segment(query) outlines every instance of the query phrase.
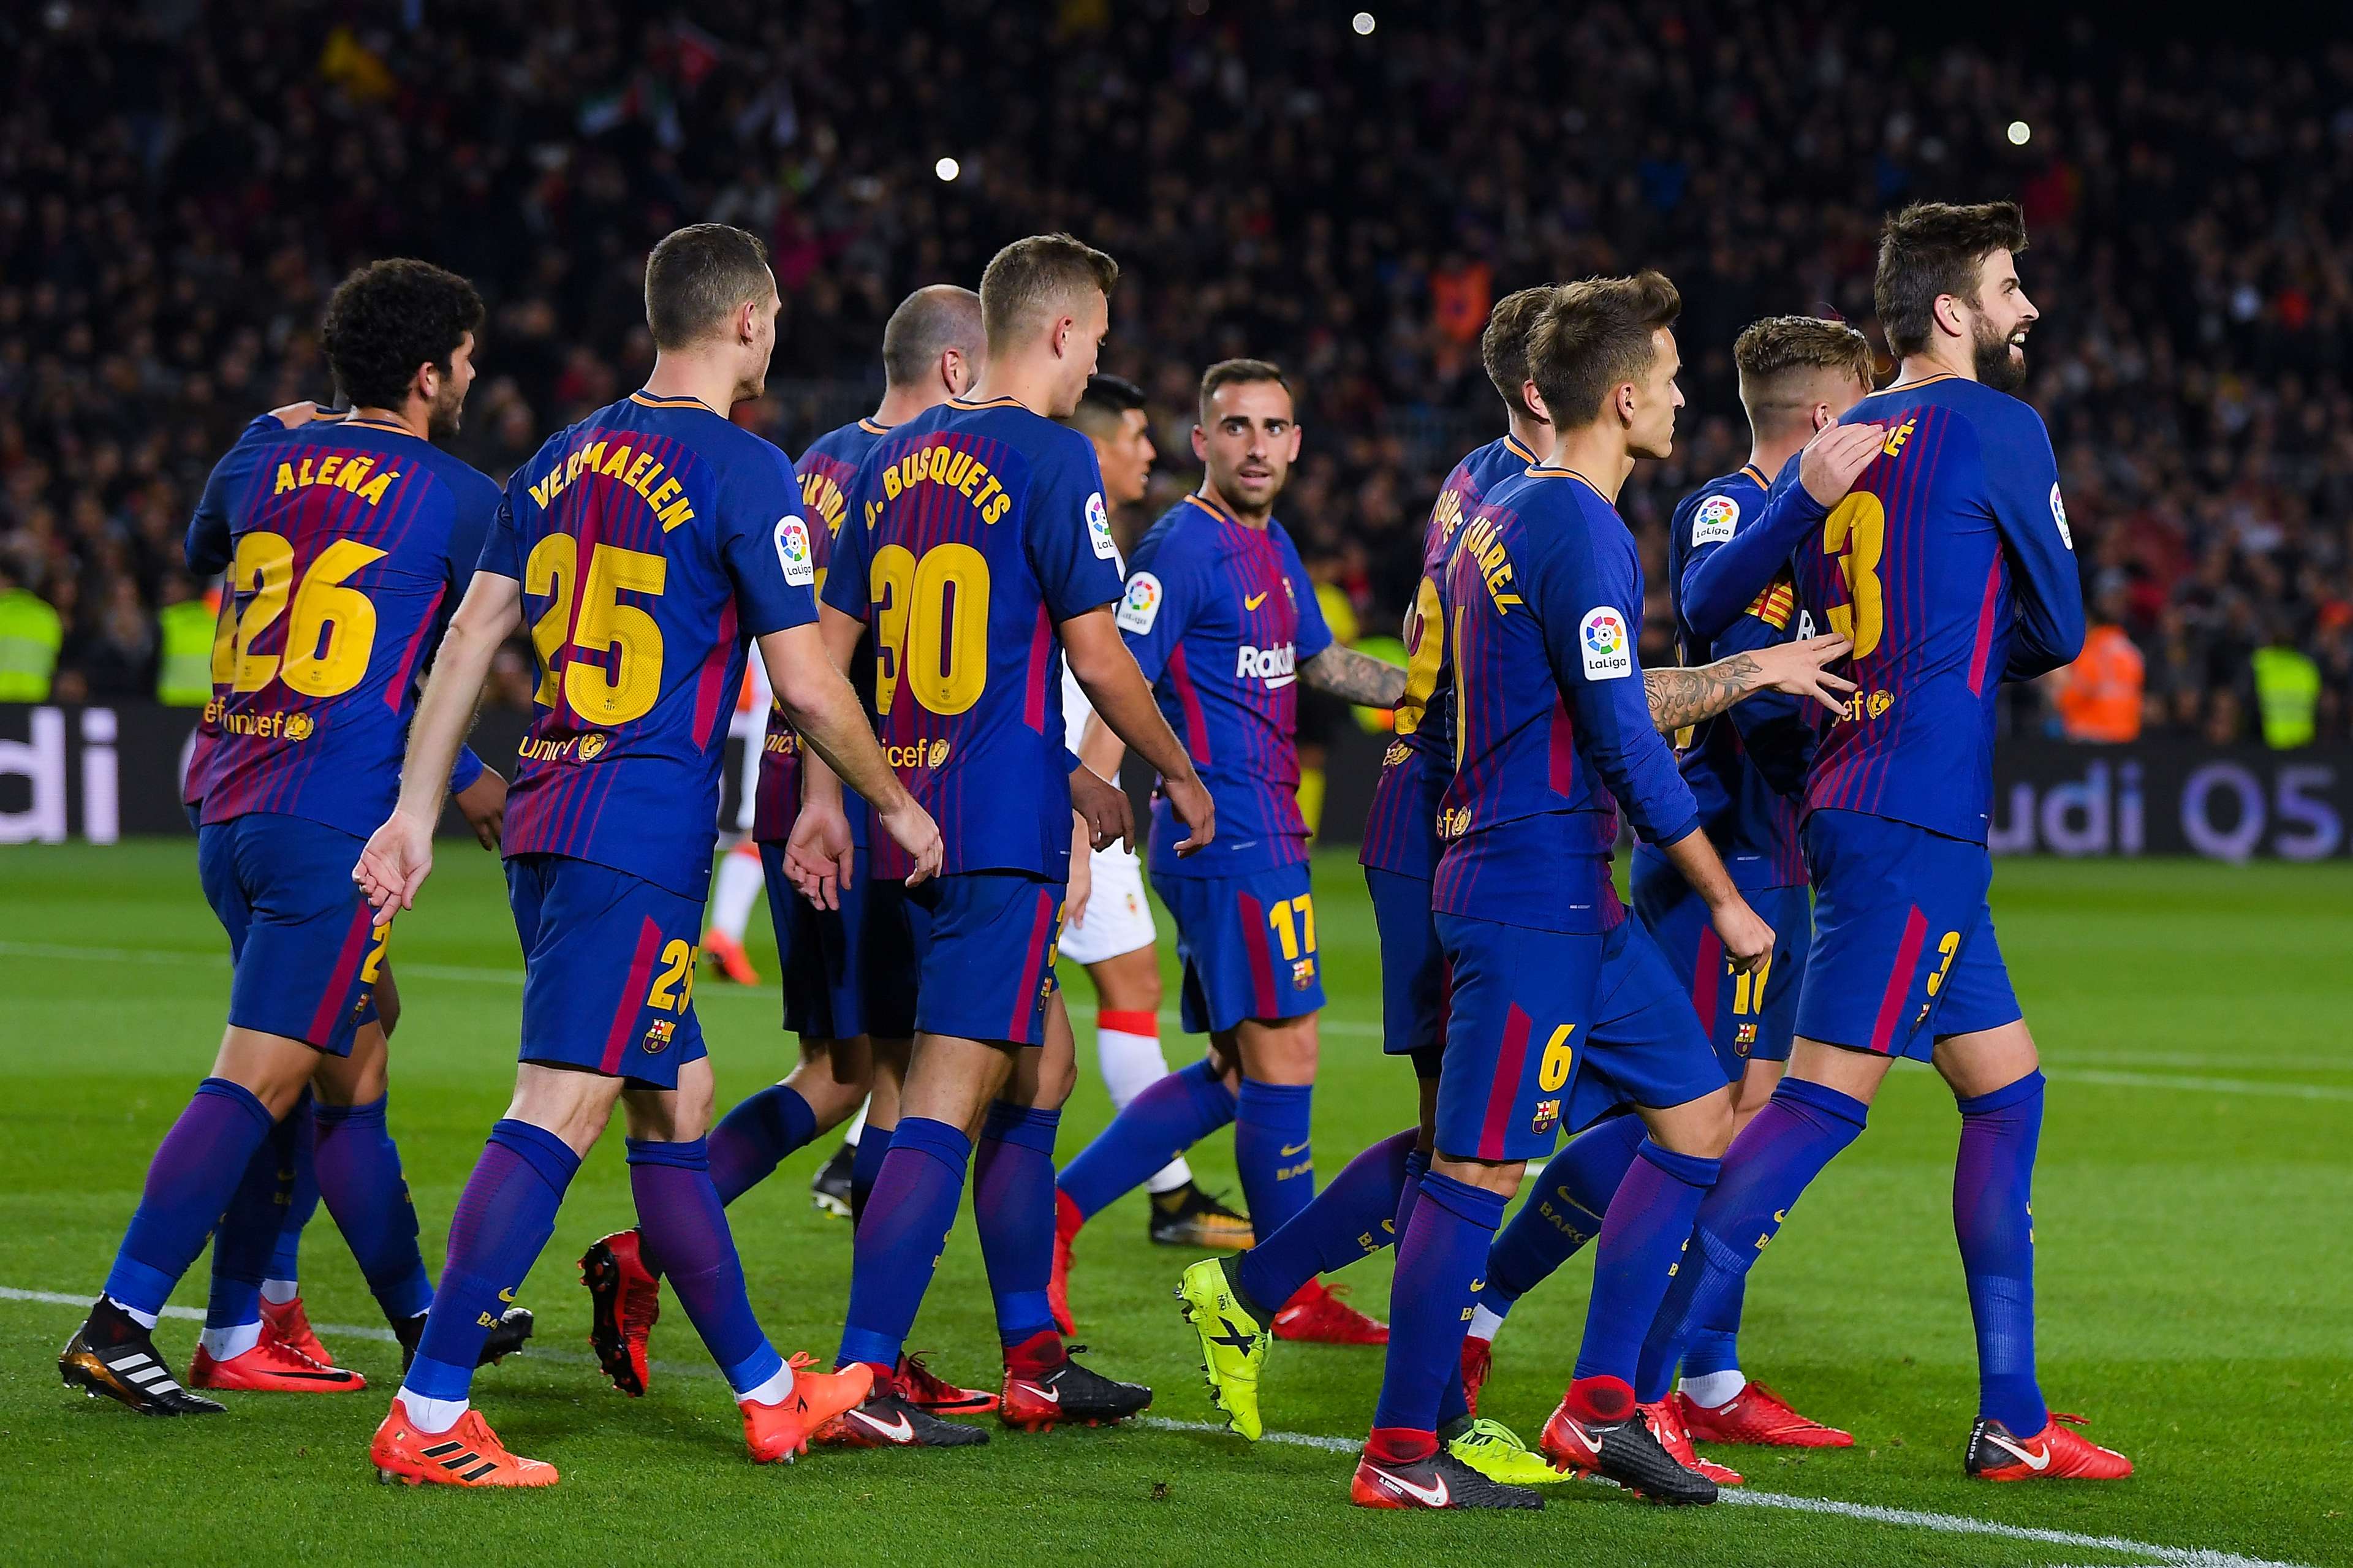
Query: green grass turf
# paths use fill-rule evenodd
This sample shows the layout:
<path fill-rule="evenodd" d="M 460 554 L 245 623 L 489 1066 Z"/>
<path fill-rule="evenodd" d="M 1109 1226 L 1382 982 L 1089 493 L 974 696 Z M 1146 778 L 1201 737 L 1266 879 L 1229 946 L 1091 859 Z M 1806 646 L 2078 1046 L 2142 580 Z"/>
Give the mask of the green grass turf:
<path fill-rule="evenodd" d="M 375 1486 L 364 1448 L 397 1373 L 390 1343 L 328 1336 L 378 1386 L 357 1397 L 236 1396 L 220 1420 L 149 1423 L 61 1389 L 51 1359 L 78 1317 L 70 1306 L 0 1300 L 0 1556 L 18 1562 L 1102 1562 L 1292 1564 L 1424 1553 L 1430 1560 L 1893 1563 L 2186 1562 L 2192 1547 L 2310 1563 L 2353 1562 L 2348 1215 L 2353 1212 L 2353 1065 L 2343 1044 L 2353 939 L 2353 868 L 2005 863 L 1995 893 L 2005 946 L 2053 1079 L 2038 1188 L 2042 1382 L 2141 1467 L 2124 1485 L 1978 1487 L 1958 1473 L 1975 1391 L 1968 1321 L 1949 1228 L 1950 1098 L 1926 1069 L 1897 1073 L 1860 1143 L 1828 1172 L 1754 1278 L 1744 1352 L 1750 1370 L 1859 1436 L 1850 1452 L 1732 1451 L 1756 1489 L 2155 1543 L 2176 1554 L 1986 1535 L 1754 1506 L 1669 1514 L 1595 1486 L 1556 1488 L 1545 1516 L 1399 1518 L 1348 1509 L 1343 1454 L 1168 1428 L 1013 1436 L 958 1454 L 818 1454 L 791 1468 L 750 1466 L 732 1406 L 675 1308 L 658 1331 L 659 1382 L 635 1405 L 606 1387 L 584 1356 L 586 1313 L 571 1259 L 630 1213 L 617 1137 L 589 1159 L 522 1299 L 539 1313 L 538 1351 L 483 1375 L 477 1394 L 504 1437 L 565 1472 L 555 1493 L 480 1496 Z M 11 1110 L 0 1153 L 0 1287 L 86 1294 L 101 1280 L 153 1148 L 208 1062 L 226 996 L 221 938 L 196 889 L 192 840 L 0 850 L 0 1055 Z M 394 1124 L 435 1258 L 453 1201 L 510 1088 L 519 963 L 494 860 L 454 843 L 394 947 L 406 1012 L 395 1046 Z M 1330 1009 L 1315 1142 L 1326 1172 L 1410 1115 L 1409 1077 L 1377 1056 L 1377 949 L 1358 873 L 1330 855 L 1317 879 Z M 1167 1295 L 1184 1257 L 1145 1244 L 1142 1199 L 1131 1196 L 1085 1234 L 1073 1294 L 1097 1365 L 1155 1385 L 1158 1418 L 1207 1420 L 1191 1342 Z M 810 1210 L 806 1183 L 828 1138 L 733 1210 L 755 1303 L 778 1346 L 831 1352 L 847 1289 L 849 1227 Z M 1521 1307 L 1504 1338 L 1487 1408 L 1533 1436 L 1573 1361 L 1588 1271 L 1581 1259 Z M 1381 1369 L 1377 1352 L 1282 1345 L 1271 1367 L 1270 1426 L 1342 1439 L 1362 1435 Z M 996 1342 L 969 1220 L 955 1235 L 913 1341 L 949 1373 L 993 1383 Z M 790 1067 L 772 987 L 748 994 L 706 980 L 697 995 L 727 1104 Z M 306 1248 L 305 1293 L 320 1323 L 371 1324 L 374 1308 L 323 1211 Z M 1107 1106 L 1090 1065 L 1065 1126 L 1066 1156 L 1103 1122 Z M 1388 1291 L 1386 1257 L 1351 1270 L 1357 1300 L 1380 1312 Z M 1233 1187 L 1229 1139 L 1195 1152 L 1210 1186 Z M 185 1355 L 195 1325 L 167 1320 L 160 1342 Z M 202 1304 L 201 1266 L 177 1300 Z"/>

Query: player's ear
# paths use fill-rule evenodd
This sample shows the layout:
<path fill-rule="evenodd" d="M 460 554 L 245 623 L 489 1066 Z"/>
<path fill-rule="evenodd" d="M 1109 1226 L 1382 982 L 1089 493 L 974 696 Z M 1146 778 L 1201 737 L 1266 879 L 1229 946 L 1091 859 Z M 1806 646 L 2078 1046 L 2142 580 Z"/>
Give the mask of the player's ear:
<path fill-rule="evenodd" d="M 1939 330 L 1950 336 L 1966 338 L 1969 333 L 1964 313 L 1964 301 L 1957 296 L 1944 294 L 1937 297 L 1933 307 L 1933 317 Z"/>
<path fill-rule="evenodd" d="M 1543 396 L 1533 379 L 1524 382 L 1521 390 L 1522 398 L 1530 412 L 1546 424 L 1550 423 L 1549 414 Z"/>
<path fill-rule="evenodd" d="M 1206 459 L 1206 431 L 1200 424 L 1197 423 L 1191 427 L 1191 449 L 1197 459 Z"/>
<path fill-rule="evenodd" d="M 1287 462 L 1296 462 L 1302 449 L 1303 433 L 1302 427 L 1294 421 L 1292 426 L 1288 446 Z"/>
<path fill-rule="evenodd" d="M 1635 383 L 1620 383 L 1614 390 L 1612 395 L 1613 407 L 1622 424 L 1630 426 L 1635 420 L 1638 394 Z"/>

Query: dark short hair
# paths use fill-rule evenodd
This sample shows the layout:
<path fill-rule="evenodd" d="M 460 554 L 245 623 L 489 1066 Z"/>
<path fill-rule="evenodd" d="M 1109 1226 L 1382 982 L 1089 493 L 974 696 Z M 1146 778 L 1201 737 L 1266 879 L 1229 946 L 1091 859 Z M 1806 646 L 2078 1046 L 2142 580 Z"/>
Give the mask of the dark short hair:
<path fill-rule="evenodd" d="M 1210 400 L 1216 392 L 1226 385 L 1263 383 L 1280 384 L 1287 394 L 1293 390 L 1283 371 L 1273 363 L 1259 359 L 1237 358 L 1219 362 L 1207 368 L 1201 379 L 1198 396 L 1201 423 L 1208 424 Z"/>
<path fill-rule="evenodd" d="M 1994 252 L 2023 253 L 2029 243 L 2021 211 L 2017 203 L 2004 201 L 1970 205 L 1928 203 L 1912 205 L 1888 218 L 1883 227 L 1874 284 L 1874 303 L 1890 348 L 1899 357 L 1923 352 L 1933 339 L 1935 301 L 1947 294 L 1977 304 L 1980 265 Z"/>
<path fill-rule="evenodd" d="M 400 407 L 406 401 L 410 384 L 419 367 L 429 363 L 447 374 L 457 348 L 482 323 L 485 309 L 476 290 L 465 279 L 434 265 L 412 258 L 389 258 L 358 268 L 338 286 L 329 300 L 322 327 L 323 348 L 339 388 L 355 407 Z"/>
<path fill-rule="evenodd" d="M 886 379 L 892 385 L 911 385 L 926 376 L 944 353 L 952 348 L 961 351 L 968 360 L 978 361 L 985 349 L 980 297 L 970 289 L 949 284 L 936 284 L 915 289 L 895 309 L 886 322 L 881 346 Z"/>
<path fill-rule="evenodd" d="M 1804 379 L 1816 371 L 1840 371 L 1869 388 L 1876 369 L 1873 352 L 1865 334 L 1844 321 L 1799 315 L 1763 318 L 1744 330 L 1736 341 L 1733 353 L 1739 375 L 1741 395 L 1753 425 L 1759 426 L 1806 403 Z"/>
<path fill-rule="evenodd" d="M 1104 373 L 1091 376 L 1076 410 L 1066 422 L 1090 434 L 1109 434 L 1123 423 L 1126 412 L 1144 409 L 1148 405 L 1145 389 L 1124 378 Z"/>
<path fill-rule="evenodd" d="M 1111 257 L 1064 233 L 1029 237 L 1007 245 L 991 259 L 983 274 L 979 289 L 986 336 L 991 352 L 1012 345 L 1027 333 L 1035 331 L 1049 311 L 1073 302 L 1083 290 L 1092 289 L 1108 297 L 1120 276 L 1118 265 Z"/>
<path fill-rule="evenodd" d="M 720 331 L 742 304 L 765 300 L 773 286 L 765 245 L 754 235 L 732 226 L 706 223 L 678 228 L 657 244 L 649 257 L 643 279 L 647 321 L 656 346 L 670 349 L 687 347 Z"/>
<path fill-rule="evenodd" d="M 1535 383 L 1556 429 L 1568 430 L 1588 425 L 1599 417 L 1605 399 L 1614 388 L 1646 374 L 1655 357 L 1654 332 L 1671 326 L 1680 314 L 1680 292 L 1662 273 L 1647 269 L 1630 277 L 1592 277 L 1559 288 L 1527 337 L 1528 378 Z"/>
<path fill-rule="evenodd" d="M 1531 331 L 1556 292 L 1556 286 L 1547 284 L 1516 290 L 1494 304 L 1481 340 L 1482 361 L 1491 382 L 1512 412 L 1532 418 L 1537 417 L 1525 402 L 1523 386 L 1529 378 L 1527 344 Z"/>

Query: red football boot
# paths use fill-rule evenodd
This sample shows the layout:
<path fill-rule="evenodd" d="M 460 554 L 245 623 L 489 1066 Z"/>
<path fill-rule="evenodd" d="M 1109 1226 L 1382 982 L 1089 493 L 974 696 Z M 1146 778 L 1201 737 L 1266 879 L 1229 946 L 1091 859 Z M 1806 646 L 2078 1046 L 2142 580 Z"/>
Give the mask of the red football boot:
<path fill-rule="evenodd" d="M 1007 1426 L 1031 1432 L 1047 1432 L 1059 1424 L 1094 1426 L 1116 1424 L 1149 1407 L 1153 1395 L 1148 1386 L 1115 1382 L 1074 1361 L 1072 1352 L 1083 1352 L 1086 1346 L 1064 1346 L 1057 1334 L 1043 1330 L 1020 1344 L 1006 1349 L 1007 1368 L 997 1413 Z"/>
<path fill-rule="evenodd" d="M 1276 1340 L 1359 1346 L 1386 1346 L 1389 1337 L 1388 1328 L 1338 1299 L 1345 1287 L 1330 1287 L 1312 1279 L 1273 1316 L 1270 1327 Z"/>
<path fill-rule="evenodd" d="M 892 1382 L 896 1393 L 915 1407 L 939 1414 L 986 1414 L 997 1408 L 999 1395 L 986 1390 L 960 1386 L 930 1371 L 923 1354 L 902 1354 Z"/>
<path fill-rule="evenodd" d="M 2128 1478 L 2133 1472 L 2133 1463 L 2124 1455 L 2094 1444 L 2072 1430 L 2084 1423 L 2081 1415 L 2052 1411 L 2045 1426 L 2030 1439 L 2021 1440 L 1998 1420 L 1981 1416 L 1976 1424 L 1964 1458 L 1967 1474 L 1973 1479 L 1998 1482 L 2070 1479 L 2109 1480 Z"/>
<path fill-rule="evenodd" d="M 856 1362 L 838 1371 L 810 1371 L 811 1358 L 805 1352 L 795 1352 L 788 1363 L 794 1374 L 793 1387 L 784 1399 L 773 1405 L 747 1399 L 740 1401 L 750 1455 L 755 1463 L 791 1462 L 797 1455 L 806 1453 L 813 1434 L 867 1399 L 871 1389 L 872 1373 L 869 1366 Z"/>
<path fill-rule="evenodd" d="M 1461 1374 L 1463 1385 L 1468 1414 L 1476 1417 L 1481 1389 L 1492 1373 L 1492 1339 L 1466 1335 L 1461 1359 Z"/>
<path fill-rule="evenodd" d="M 642 1396 L 649 1382 L 648 1340 L 659 1314 L 659 1279 L 643 1264 L 638 1231 L 633 1228 L 610 1235 L 591 1245 L 580 1260 L 581 1279 L 592 1297 L 591 1346 L 602 1369 L 617 1389 L 633 1397 Z"/>
<path fill-rule="evenodd" d="M 1059 1189 L 1056 1193 L 1056 1225 L 1054 1252 L 1048 1289 L 1050 1308 L 1059 1331 L 1067 1337 L 1076 1331 L 1068 1298 L 1068 1278 L 1072 1259 L 1074 1237 L 1086 1221 L 1075 1202 Z"/>
<path fill-rule="evenodd" d="M 331 1354 L 317 1337 L 307 1317 L 302 1300 L 297 1296 L 283 1303 L 273 1303 L 264 1298 L 260 1303 L 263 1341 L 277 1342 L 324 1367 L 334 1364 Z"/>
<path fill-rule="evenodd" d="M 1844 1447 L 1853 1446 L 1852 1435 L 1802 1415 L 1769 1387 L 1751 1379 L 1735 1397 L 1717 1407 L 1702 1406 L 1679 1391 L 1670 1398 L 1693 1440 L 1724 1444 L 1803 1447 Z"/>
<path fill-rule="evenodd" d="M 356 1392 L 367 1386 L 361 1373 L 315 1361 L 265 1335 L 242 1354 L 217 1361 L 200 1344 L 195 1354 L 186 1383 L 195 1389 L 319 1394 Z"/>
<path fill-rule="evenodd" d="M 1723 1486 L 1740 1486 L 1745 1480 L 1739 1472 L 1697 1454 L 1693 1445 L 1693 1437 L 1682 1419 L 1672 1394 L 1657 1404 L 1637 1405 L 1651 1432 L 1669 1456 L 1683 1466 Z"/>
<path fill-rule="evenodd" d="M 714 928 L 703 932 L 702 946 L 703 953 L 710 958 L 723 978 L 736 984 L 750 987 L 760 984 L 760 976 L 752 964 L 741 942 Z"/>

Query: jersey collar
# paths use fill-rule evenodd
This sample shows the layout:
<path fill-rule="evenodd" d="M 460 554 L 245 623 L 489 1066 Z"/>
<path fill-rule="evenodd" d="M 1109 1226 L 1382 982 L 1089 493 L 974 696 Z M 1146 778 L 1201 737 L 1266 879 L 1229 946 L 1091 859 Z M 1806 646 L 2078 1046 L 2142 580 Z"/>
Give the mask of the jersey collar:
<path fill-rule="evenodd" d="M 1004 407 L 1024 407 L 1018 399 L 1009 395 L 984 401 L 975 401 L 960 396 L 948 399 L 949 405 L 961 410 L 968 411 Z"/>
<path fill-rule="evenodd" d="M 878 435 L 888 433 L 892 427 L 880 424 L 871 416 L 861 416 L 857 422 L 858 428 L 867 433 Z"/>
<path fill-rule="evenodd" d="M 1586 476 L 1577 470 L 1562 466 L 1546 463 L 1533 466 L 1529 470 L 1531 474 L 1546 478 L 1565 478 L 1573 479 L 1581 484 L 1615 510 L 1614 502 Z"/>
<path fill-rule="evenodd" d="M 1754 463 L 1743 465 L 1739 471 L 1741 475 L 1750 478 L 1760 489 L 1770 489 L 1772 482 Z"/>
<path fill-rule="evenodd" d="M 1914 380 L 1896 383 L 1882 390 L 1882 394 L 1906 392 L 1948 379 L 1957 379 L 1957 373 L 1949 371 L 1941 371 Z"/>
<path fill-rule="evenodd" d="M 631 395 L 630 401 L 644 406 L 654 408 L 697 408 L 716 414 L 716 412 L 700 399 L 690 395 L 662 397 L 649 394 L 642 389 Z"/>
<path fill-rule="evenodd" d="M 414 433 L 406 426 L 396 422 L 368 418 L 354 415 L 346 415 L 338 419 L 316 421 L 312 423 L 332 423 L 347 428 L 364 428 L 398 435 L 413 437 Z"/>
<path fill-rule="evenodd" d="M 1536 466 L 1540 461 L 1535 455 L 1518 440 L 1515 435 L 1508 434 L 1503 439 L 1507 449 L 1521 458 L 1531 467 Z"/>

